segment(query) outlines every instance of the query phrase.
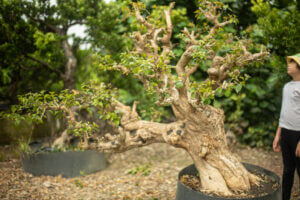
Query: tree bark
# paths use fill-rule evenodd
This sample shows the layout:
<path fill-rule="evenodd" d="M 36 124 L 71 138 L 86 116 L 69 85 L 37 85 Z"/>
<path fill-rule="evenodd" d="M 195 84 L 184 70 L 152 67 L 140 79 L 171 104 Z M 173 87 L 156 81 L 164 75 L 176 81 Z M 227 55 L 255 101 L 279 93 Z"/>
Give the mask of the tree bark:
<path fill-rule="evenodd" d="M 207 106 L 203 109 L 196 109 L 181 101 L 181 103 L 172 106 L 174 112 L 177 118 L 185 119 L 184 126 L 180 127 L 185 130 L 180 139 L 185 145 L 184 149 L 190 154 L 199 173 L 201 184 L 201 189 L 217 194 L 226 195 L 224 196 L 230 195 L 235 192 L 248 191 L 252 184 L 258 184 L 259 178 L 248 172 L 242 164 L 237 156 L 231 153 L 227 145 L 226 137 L 224 127 L 224 115 L 222 110 Z"/>
<path fill-rule="evenodd" d="M 72 49 L 67 40 L 63 40 L 61 43 L 64 53 L 66 60 L 65 68 L 65 72 L 63 76 L 64 86 L 65 89 L 75 89 L 75 80 L 76 82 L 74 75 L 76 70 L 77 64 L 77 59 L 72 51 Z"/>
<path fill-rule="evenodd" d="M 95 143 L 89 145 L 87 148 L 103 151 L 123 152 L 134 148 L 148 145 L 154 143 L 167 143 L 175 147 L 181 148 L 186 150 L 192 158 L 199 173 L 201 184 L 201 190 L 205 190 L 217 194 L 228 196 L 240 191 L 249 191 L 252 185 L 259 183 L 259 178 L 246 170 L 237 156 L 230 152 L 227 143 L 224 127 L 224 112 L 220 109 L 215 108 L 211 106 L 195 107 L 188 103 L 187 98 L 182 98 L 172 104 L 172 108 L 177 119 L 177 121 L 167 124 L 146 121 L 140 120 L 136 110 L 136 104 L 131 108 L 116 101 L 116 109 L 122 112 L 121 122 L 118 131 L 118 135 L 106 134 L 104 138 L 97 138 Z"/>

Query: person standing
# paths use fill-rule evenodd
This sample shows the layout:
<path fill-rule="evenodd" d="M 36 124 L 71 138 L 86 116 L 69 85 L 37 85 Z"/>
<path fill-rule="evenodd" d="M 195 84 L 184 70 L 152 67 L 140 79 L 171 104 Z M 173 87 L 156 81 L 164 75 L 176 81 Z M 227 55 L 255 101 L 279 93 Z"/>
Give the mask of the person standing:
<path fill-rule="evenodd" d="M 295 169 L 297 169 L 298 176 L 300 176 L 300 53 L 296 54 L 296 55 L 287 57 L 287 73 L 291 76 L 293 80 L 285 84 L 283 90 L 282 100 L 282 104 L 280 116 L 279 123 L 273 143 L 273 150 L 276 152 L 282 151 L 283 164 L 284 166 L 282 178 L 282 200 L 289 200 L 290 198 L 294 180 Z"/>

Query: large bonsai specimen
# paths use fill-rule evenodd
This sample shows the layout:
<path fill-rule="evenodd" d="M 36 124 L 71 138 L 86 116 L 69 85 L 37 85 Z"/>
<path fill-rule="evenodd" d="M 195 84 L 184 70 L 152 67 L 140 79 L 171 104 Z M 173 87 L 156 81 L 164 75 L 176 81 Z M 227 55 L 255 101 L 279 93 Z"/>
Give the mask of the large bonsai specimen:
<path fill-rule="evenodd" d="M 156 143 L 167 143 L 173 146 L 184 149 L 190 154 L 199 173 L 202 190 L 224 195 L 231 195 L 236 192 L 249 191 L 252 184 L 259 184 L 259 178 L 247 171 L 236 156 L 231 153 L 227 146 L 224 128 L 224 111 L 211 105 L 215 95 L 225 94 L 232 90 L 239 91 L 247 78 L 239 72 L 243 66 L 255 61 L 262 61 L 268 54 L 262 46 L 259 53 L 255 53 L 258 46 L 245 39 L 241 39 L 224 30 L 225 25 L 236 22 L 234 18 L 222 16 L 220 12 L 224 6 L 217 2 L 200 1 L 197 15 L 201 24 L 193 30 L 184 29 L 180 36 L 186 45 L 184 53 L 177 58 L 172 50 L 174 46 L 171 41 L 173 28 L 171 18 L 174 2 L 164 12 L 163 20 L 159 21 L 143 16 L 144 6 L 140 3 L 133 3 L 129 14 L 135 15 L 142 29 L 131 35 L 134 42 L 134 48 L 122 54 L 122 59 L 118 64 L 106 56 L 100 58 L 101 69 L 112 70 L 119 70 L 126 74 L 131 74 L 139 79 L 147 90 L 157 96 L 157 103 L 164 106 L 170 105 L 176 118 L 174 122 L 168 124 L 141 120 L 137 111 L 138 102 L 134 103 L 132 107 L 127 106 L 118 101 L 114 91 L 100 83 L 97 87 L 85 86 L 82 91 L 64 91 L 60 94 L 48 93 L 28 94 L 20 98 L 20 105 L 13 107 L 12 113 L 8 115 L 15 118 L 20 117 L 19 112 L 31 110 L 28 115 L 33 119 L 40 120 L 43 116 L 46 110 L 52 110 L 54 114 L 65 114 L 69 120 L 69 131 L 82 137 L 82 148 L 104 151 L 123 152 L 130 149 Z M 96 108 L 99 112 L 99 116 L 113 122 L 114 133 L 106 133 L 103 137 L 93 135 L 92 132 L 97 129 L 96 125 L 76 120 L 76 114 L 72 111 L 72 107 L 90 109 L 92 114 Z M 201 82 L 197 82 L 192 76 L 197 70 L 204 69 L 207 65 L 207 78 Z M 220 22 L 224 19 L 229 21 Z"/>

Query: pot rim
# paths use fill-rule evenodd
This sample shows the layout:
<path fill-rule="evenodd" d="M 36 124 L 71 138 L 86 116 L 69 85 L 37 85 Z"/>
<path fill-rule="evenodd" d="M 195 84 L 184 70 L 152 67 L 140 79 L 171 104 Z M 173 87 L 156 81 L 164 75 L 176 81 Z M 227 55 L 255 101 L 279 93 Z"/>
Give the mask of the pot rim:
<path fill-rule="evenodd" d="M 224 197 L 209 195 L 202 192 L 193 190 L 185 185 L 180 181 L 181 176 L 182 176 L 185 174 L 193 174 L 191 173 L 186 173 L 186 171 L 191 170 L 195 170 L 197 171 L 194 164 L 192 164 L 184 168 L 179 172 L 178 177 L 178 181 L 177 192 L 179 187 L 184 188 L 182 189 L 188 190 L 190 193 L 201 196 L 200 195 L 217 200 L 264 200 L 269 197 L 273 196 L 273 195 L 281 190 L 281 185 L 280 178 L 278 175 L 271 171 L 262 167 L 253 164 L 247 163 L 242 163 L 246 168 L 246 169 L 250 171 L 250 172 L 256 170 L 274 178 L 275 180 L 278 184 L 279 185 L 277 189 L 276 189 L 271 193 L 269 193 L 263 196 L 251 197 Z"/>

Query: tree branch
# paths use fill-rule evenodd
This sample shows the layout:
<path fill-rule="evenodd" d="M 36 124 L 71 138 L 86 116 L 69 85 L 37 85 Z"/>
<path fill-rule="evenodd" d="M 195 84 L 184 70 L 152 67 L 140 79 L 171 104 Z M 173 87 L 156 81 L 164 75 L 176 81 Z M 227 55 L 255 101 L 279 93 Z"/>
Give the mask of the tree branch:
<path fill-rule="evenodd" d="M 207 72 L 209 76 L 207 80 L 205 82 L 211 81 L 215 81 L 215 84 L 213 85 L 213 89 L 215 89 L 222 84 L 223 84 L 223 88 L 227 86 L 224 86 L 223 81 L 229 78 L 229 74 L 232 72 L 232 68 L 235 66 L 239 66 L 239 68 L 240 68 L 249 63 L 249 62 L 258 61 L 265 59 L 265 57 L 269 55 L 269 52 L 261 50 L 261 52 L 252 54 L 248 51 L 246 47 L 243 43 L 248 41 L 239 41 L 239 43 L 240 49 L 236 49 L 242 52 L 241 53 L 236 55 L 232 54 L 227 54 L 223 57 L 220 56 L 216 56 L 213 58 L 213 62 L 211 66 L 207 71 Z M 235 69 L 234 74 L 240 74 L 239 69 Z"/>
<path fill-rule="evenodd" d="M 59 28 L 51 24 L 46 23 L 44 20 L 39 19 L 32 17 L 34 16 L 27 15 L 28 17 L 34 21 L 40 23 L 38 24 L 42 24 L 44 25 L 55 33 L 60 34 L 58 35 L 62 35 L 62 30 Z"/>
<path fill-rule="evenodd" d="M 233 22 L 229 21 L 227 21 L 220 23 L 218 19 L 221 15 L 222 14 L 217 12 L 217 6 L 212 3 L 208 1 L 204 1 L 204 5 L 205 3 L 209 9 L 208 11 L 204 10 L 200 7 L 199 8 L 199 9 L 203 14 L 208 21 L 214 24 L 214 25 L 210 30 L 209 34 L 205 36 L 203 40 L 206 41 L 213 36 L 217 29 L 221 27 L 223 27 Z"/>
<path fill-rule="evenodd" d="M 184 137 L 185 132 L 183 127 L 184 121 L 179 121 L 167 124 L 165 124 L 140 120 L 138 115 L 136 109 L 137 102 L 135 102 L 132 109 L 128 106 L 126 106 L 116 100 L 114 100 L 115 109 L 122 111 L 121 123 L 117 130 L 118 134 L 114 135 L 108 133 L 102 138 L 97 138 L 97 142 L 89 144 L 89 148 L 95 148 L 102 151 L 107 150 L 115 152 L 122 152 L 130 149 L 147 145 L 154 143 L 168 143 L 174 146 L 183 148 L 187 148 L 187 144 L 182 141 L 181 137 Z"/>
<path fill-rule="evenodd" d="M 170 43 L 171 38 L 173 29 L 171 18 L 171 12 L 175 5 L 175 2 L 172 2 L 170 5 L 168 10 L 164 10 L 164 13 L 166 18 L 167 28 L 166 32 L 167 32 L 165 36 L 159 40 L 161 42 L 166 45 Z"/>
<path fill-rule="evenodd" d="M 135 32 L 134 36 L 133 34 L 133 39 L 136 41 L 135 44 L 136 51 L 141 54 L 144 53 L 148 54 L 149 56 L 153 57 L 154 60 L 157 65 L 159 55 L 163 57 L 164 59 L 164 63 L 168 65 L 170 61 L 167 57 L 170 52 L 172 49 L 171 37 L 173 28 L 171 20 L 171 12 L 174 7 L 175 3 L 171 3 L 168 10 L 165 10 L 164 12 L 166 19 L 167 26 L 165 27 L 158 28 L 154 25 L 152 24 L 142 17 L 140 12 L 136 5 L 134 3 L 133 6 L 135 11 L 135 15 L 139 22 L 144 25 L 147 29 L 147 33 L 143 34 L 142 36 L 140 32 Z M 159 42 L 162 43 L 162 48 L 163 50 L 161 54 L 159 54 Z M 159 37 L 160 32 L 166 32 L 166 33 L 163 37 Z M 150 44 L 153 49 L 149 48 L 148 44 Z"/>
<path fill-rule="evenodd" d="M 188 43 L 187 44 L 185 52 L 182 55 L 179 61 L 176 66 L 176 71 L 179 76 L 182 76 L 185 70 L 184 69 L 189 63 L 192 58 L 192 54 L 194 50 L 193 45 L 198 45 L 199 42 L 197 40 L 201 33 L 201 29 L 198 29 L 198 32 L 195 36 L 195 32 L 193 31 L 190 33 L 186 27 L 185 27 L 183 31 L 182 32 L 189 38 L 190 42 Z M 206 43 L 204 47 L 208 49 L 211 44 L 209 44 L 208 41 L 214 34 L 217 28 L 225 26 L 230 23 L 232 22 L 228 21 L 227 21 L 220 23 L 218 20 L 219 15 L 220 17 L 220 13 L 217 13 L 217 7 L 210 2 L 204 0 L 204 4 L 208 5 L 209 10 L 205 10 L 200 7 L 199 8 L 199 9 L 203 14 L 207 20 L 213 23 L 214 25 L 211 29 L 208 35 L 207 35 L 202 39 L 202 43 Z"/>
<path fill-rule="evenodd" d="M 62 72 L 54 68 L 52 68 L 50 64 L 40 59 L 33 57 L 29 55 L 25 55 L 25 57 L 34 61 L 40 64 L 41 64 L 46 67 L 52 71 L 56 73 L 62 77 L 63 73 L 62 75 Z"/>
<path fill-rule="evenodd" d="M 194 50 L 194 48 L 195 47 L 191 46 L 186 49 L 186 50 L 182 55 L 176 65 L 176 71 L 178 76 L 181 77 L 184 75 L 185 69 L 185 68 L 189 63 L 192 58 L 192 54 Z"/>
<path fill-rule="evenodd" d="M 80 21 L 75 21 L 73 22 L 68 24 L 67 27 L 70 27 L 76 25 L 86 25 L 87 23 L 88 22 Z"/>
<path fill-rule="evenodd" d="M 200 35 L 201 34 L 201 30 L 199 29 L 198 28 L 198 32 L 195 36 L 195 32 L 193 31 L 192 30 L 191 34 L 187 28 L 185 26 L 183 31 L 182 31 L 190 40 L 191 41 L 187 44 L 187 48 L 188 47 L 192 45 L 196 45 L 198 44 L 197 39 Z"/>
<path fill-rule="evenodd" d="M 154 25 L 153 25 L 146 20 L 142 17 L 139 9 L 136 5 L 137 4 L 133 4 L 133 9 L 134 7 L 136 17 L 140 23 L 141 23 L 146 26 L 149 30 L 152 30 L 154 27 Z"/>

